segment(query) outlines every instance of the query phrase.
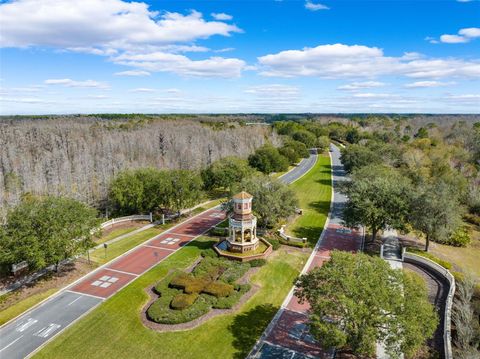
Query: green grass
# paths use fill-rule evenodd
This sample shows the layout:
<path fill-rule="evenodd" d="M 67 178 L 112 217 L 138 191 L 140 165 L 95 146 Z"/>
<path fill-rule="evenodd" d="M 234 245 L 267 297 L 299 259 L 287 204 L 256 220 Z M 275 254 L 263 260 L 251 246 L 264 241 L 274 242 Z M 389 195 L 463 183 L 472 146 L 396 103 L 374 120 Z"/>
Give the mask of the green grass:
<path fill-rule="evenodd" d="M 314 246 L 318 239 L 323 229 L 329 211 L 331 196 L 331 169 L 330 160 L 328 155 L 319 155 L 316 163 L 312 169 L 305 175 L 289 186 L 296 192 L 300 207 L 303 211 L 303 214 L 297 218 L 294 222 L 287 225 L 287 233 L 296 237 L 303 238 L 307 238 L 310 246 Z"/>
<path fill-rule="evenodd" d="M 0 311 L 0 325 L 2 325 L 8 321 L 24 312 L 59 290 L 58 288 L 52 288 L 44 292 L 32 295 L 25 299 L 19 302 L 12 305 L 7 308 Z"/>
<path fill-rule="evenodd" d="M 108 234 L 99 238 L 99 239 L 94 242 L 97 244 L 101 244 L 108 241 L 120 236 L 130 233 L 141 227 L 132 227 L 130 228 L 123 228 L 115 229 Z"/>
<path fill-rule="evenodd" d="M 90 253 L 90 258 L 91 260 L 100 264 L 103 264 L 115 258 L 149 239 L 163 232 L 169 225 L 163 226 L 156 226 L 143 231 L 131 236 L 129 236 L 117 242 L 108 245 L 107 251 L 107 255 L 105 257 L 105 250 L 103 247 L 95 250 Z"/>
<path fill-rule="evenodd" d="M 140 358 L 244 358 L 275 314 L 309 255 L 301 252 L 288 253 L 282 248 L 271 255 L 267 265 L 263 266 L 251 279 L 251 283 L 261 286 L 260 290 L 242 306 L 237 313 L 215 317 L 193 330 L 161 333 L 145 328 L 140 321 L 140 311 L 148 300 L 148 294 L 143 290 L 165 277 L 170 269 L 185 269 L 194 262 L 202 249 L 210 248 L 214 243 L 206 238 L 202 238 L 191 243 L 165 260 L 98 307 L 75 325 L 68 329 L 37 354 L 35 358 Z"/>

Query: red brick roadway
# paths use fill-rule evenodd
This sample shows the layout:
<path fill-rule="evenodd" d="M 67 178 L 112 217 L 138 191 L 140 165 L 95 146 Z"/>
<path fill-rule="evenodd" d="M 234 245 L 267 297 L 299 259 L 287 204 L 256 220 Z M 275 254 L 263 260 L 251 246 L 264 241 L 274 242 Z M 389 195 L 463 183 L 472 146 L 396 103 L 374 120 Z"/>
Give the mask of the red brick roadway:
<path fill-rule="evenodd" d="M 308 303 L 300 304 L 297 298 L 291 292 L 285 301 L 273 322 L 272 321 L 271 327 L 267 329 L 268 333 L 257 351 L 251 354 L 254 358 L 271 358 L 328 358 L 332 357 L 332 353 L 322 348 L 320 343 L 316 342 L 309 333 L 307 324 L 309 307 Z M 349 229 L 338 224 L 330 223 L 324 231 L 320 240 L 306 265 L 304 272 L 308 272 L 313 268 L 320 267 L 324 262 L 330 258 L 331 251 L 335 249 L 345 251 L 356 252 L 361 249 L 363 238 L 361 231 Z"/>
<path fill-rule="evenodd" d="M 139 246 L 98 270 L 75 285 L 68 291 L 80 293 L 97 297 L 104 299 L 108 298 L 141 275 L 206 231 L 213 226 L 225 219 L 225 213 L 217 209 L 212 209 L 188 220 L 157 236 L 145 243 Z"/>

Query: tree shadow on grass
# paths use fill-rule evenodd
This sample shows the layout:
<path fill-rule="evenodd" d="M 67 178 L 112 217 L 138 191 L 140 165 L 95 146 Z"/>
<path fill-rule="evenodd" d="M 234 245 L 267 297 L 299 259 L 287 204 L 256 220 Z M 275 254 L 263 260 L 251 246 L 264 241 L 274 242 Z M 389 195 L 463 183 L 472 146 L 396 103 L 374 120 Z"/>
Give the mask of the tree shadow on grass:
<path fill-rule="evenodd" d="M 234 337 L 233 344 L 234 348 L 238 351 L 234 355 L 234 359 L 244 359 L 253 347 L 278 310 L 279 308 L 269 304 L 263 304 L 255 307 L 247 312 L 239 314 L 235 317 L 233 322 L 228 328 Z"/>

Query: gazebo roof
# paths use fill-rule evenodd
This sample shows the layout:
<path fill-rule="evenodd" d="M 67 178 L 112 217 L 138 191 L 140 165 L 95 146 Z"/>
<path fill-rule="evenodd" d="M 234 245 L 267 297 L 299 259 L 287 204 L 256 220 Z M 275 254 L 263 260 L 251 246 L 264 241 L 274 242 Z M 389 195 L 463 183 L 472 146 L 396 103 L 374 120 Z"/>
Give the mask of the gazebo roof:
<path fill-rule="evenodd" d="M 254 197 L 250 194 L 244 191 L 241 192 L 233 196 L 233 199 L 249 199 Z"/>

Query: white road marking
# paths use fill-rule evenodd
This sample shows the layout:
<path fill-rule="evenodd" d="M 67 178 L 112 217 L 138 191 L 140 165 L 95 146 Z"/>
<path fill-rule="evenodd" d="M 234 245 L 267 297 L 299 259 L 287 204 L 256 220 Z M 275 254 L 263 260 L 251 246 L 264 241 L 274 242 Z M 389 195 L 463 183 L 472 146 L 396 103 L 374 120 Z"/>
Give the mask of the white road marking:
<path fill-rule="evenodd" d="M 45 338 L 46 338 L 55 331 L 61 327 L 61 325 L 53 323 L 52 323 L 47 327 L 45 327 L 40 330 L 33 335 L 40 337 Z"/>
<path fill-rule="evenodd" d="M 0 349 L 0 353 L 1 352 L 9 347 L 19 340 L 24 336 L 22 334 L 21 336 L 10 343 L 4 347 L 5 348 Z"/>
<path fill-rule="evenodd" d="M 83 297 L 80 296 L 78 297 L 68 304 L 69 307 L 71 305 Z"/>
<path fill-rule="evenodd" d="M 85 293 L 81 292 L 77 292 L 72 290 L 65 290 L 65 292 L 73 293 L 75 294 L 79 294 L 85 296 L 87 296 L 102 300 L 103 302 L 106 298 Z"/>
<path fill-rule="evenodd" d="M 180 248 L 175 249 L 162 247 L 151 245 L 144 245 L 144 247 L 152 248 L 156 249 L 160 249 L 168 251 L 170 251 L 174 252 L 178 250 Z"/>
<path fill-rule="evenodd" d="M 31 318 L 30 318 L 25 322 L 20 324 L 16 327 L 16 331 L 18 332 L 22 332 L 27 329 L 31 326 L 35 324 L 38 320 Z"/>
<path fill-rule="evenodd" d="M 195 238 L 197 237 L 195 236 L 190 235 L 186 234 L 180 234 L 171 232 L 170 234 L 170 232 L 167 234 L 172 235 L 183 236 Z"/>
<path fill-rule="evenodd" d="M 125 274 L 133 276 L 138 277 L 138 275 L 133 273 L 128 272 L 115 269 L 109 268 L 104 268 L 107 270 L 116 272 Z"/>

